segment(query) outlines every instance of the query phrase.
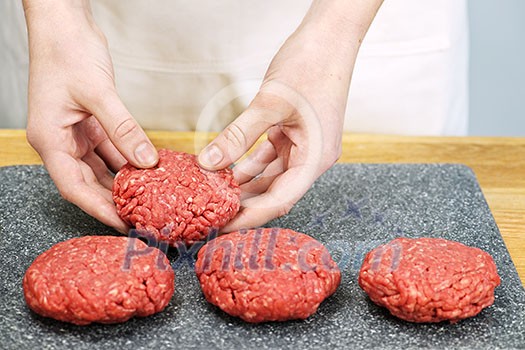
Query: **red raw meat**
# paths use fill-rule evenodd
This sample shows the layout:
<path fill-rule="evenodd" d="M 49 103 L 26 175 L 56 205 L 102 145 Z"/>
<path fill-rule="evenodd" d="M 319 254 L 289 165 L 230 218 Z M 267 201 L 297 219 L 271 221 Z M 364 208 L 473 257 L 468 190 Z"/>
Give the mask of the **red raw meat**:
<path fill-rule="evenodd" d="M 500 283 L 495 263 L 490 255 L 480 249 L 466 246 L 460 243 L 437 238 L 397 238 L 387 244 L 379 246 L 366 255 L 359 274 L 358 283 L 374 303 L 385 307 L 395 316 L 407 321 L 416 322 L 438 322 L 447 320 L 453 323 L 463 319 L 477 315 L 482 309 L 494 303 L 494 290 Z"/>
<path fill-rule="evenodd" d="M 341 275 L 339 268 L 323 245 L 310 236 L 287 229 L 265 229 L 243 230 L 221 236 L 207 243 L 199 252 L 195 268 L 204 294 L 207 300 L 232 316 L 236 316 L 248 322 L 281 321 L 306 318 L 313 314 L 323 300 L 334 293 L 340 283 Z"/>
<path fill-rule="evenodd" d="M 24 295 L 28 306 L 40 315 L 79 325 L 86 325 L 93 322 L 104 323 L 113 323 L 124 322 L 135 316 L 144 317 L 159 312 L 165 308 L 174 293 L 174 273 L 166 257 L 160 250 L 149 247 L 140 240 L 109 236 L 87 236 L 79 238 L 74 238 L 57 244 L 37 257 L 26 272 L 23 281 Z M 128 248 L 131 252 L 126 259 Z"/>
<path fill-rule="evenodd" d="M 160 159 L 156 167 L 148 169 L 138 169 L 129 164 L 125 165 L 115 176 L 113 188 L 113 198 L 116 204 L 119 216 L 126 222 L 140 230 L 144 230 L 158 240 L 165 241 L 174 246 L 182 242 L 188 244 L 204 240 L 212 230 L 221 228 L 237 214 L 240 206 L 240 189 L 234 180 L 232 171 L 228 169 L 212 172 L 199 168 L 195 155 L 163 149 L 158 151 Z"/>

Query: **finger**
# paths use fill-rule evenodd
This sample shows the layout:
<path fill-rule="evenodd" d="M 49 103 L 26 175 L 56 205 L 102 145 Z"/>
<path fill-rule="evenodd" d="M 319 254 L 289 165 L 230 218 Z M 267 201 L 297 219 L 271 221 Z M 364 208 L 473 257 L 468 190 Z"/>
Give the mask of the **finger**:
<path fill-rule="evenodd" d="M 291 152 L 291 148 L 293 144 L 282 131 L 279 127 L 275 126 L 268 130 L 268 140 L 273 146 L 276 153 L 276 158 L 257 177 L 241 186 L 241 199 L 247 199 L 265 192 L 275 179 L 279 175 L 284 172 L 287 167 L 289 156 Z"/>
<path fill-rule="evenodd" d="M 202 167 L 209 170 L 217 170 L 227 167 L 232 164 L 248 151 L 264 132 L 274 125 L 281 121 L 287 116 L 288 109 L 279 107 L 282 101 L 276 101 L 271 97 L 266 96 L 262 94 L 258 94 L 248 109 L 244 111 L 241 115 L 223 130 L 208 146 L 203 149 L 199 155 L 198 160 Z"/>
<path fill-rule="evenodd" d="M 82 169 L 78 162 L 67 154 L 61 152 L 57 152 L 48 155 L 43 159 L 46 167 L 50 175 L 64 199 L 76 205 L 88 214 L 105 224 L 114 228 L 123 233 L 127 232 L 128 227 L 117 214 L 115 205 L 108 195 L 108 190 L 105 195 L 101 194 L 101 184 L 98 190 L 92 187 L 96 180 L 94 173 L 90 173 L 85 174 L 87 169 Z M 86 181 L 86 178 L 91 183 L 91 187 Z"/>
<path fill-rule="evenodd" d="M 256 176 L 262 173 L 269 164 L 276 159 L 277 155 L 276 151 L 273 145 L 270 141 L 264 141 L 244 160 L 236 165 L 233 169 L 234 176 L 237 182 L 241 185 L 251 180 Z"/>
<path fill-rule="evenodd" d="M 258 176 L 252 180 L 241 185 L 241 199 L 247 199 L 259 195 L 267 190 L 271 184 L 275 181 L 276 178 L 284 172 L 283 162 L 281 158 L 276 158 L 273 162 L 269 164 L 263 172 Z"/>
<path fill-rule="evenodd" d="M 114 173 L 117 173 L 127 162 L 126 160 L 108 138 L 104 139 L 95 149 L 95 151 L 105 163 L 108 168 Z"/>
<path fill-rule="evenodd" d="M 107 134 L 100 123 L 94 116 L 91 116 L 80 123 L 83 129 L 82 132 L 88 137 L 90 144 L 90 148 L 95 150 L 95 153 L 101 157 L 111 171 L 116 172 L 127 162 L 114 145 L 110 141 Z"/>
<path fill-rule="evenodd" d="M 90 168 L 92 173 L 95 177 L 94 181 L 91 183 L 95 182 L 101 185 L 105 188 L 111 191 L 113 186 L 113 177 L 110 173 L 105 163 L 97 154 L 93 152 L 88 152 L 82 159 Z M 85 171 L 83 171 L 84 177 L 88 176 Z"/>
<path fill-rule="evenodd" d="M 83 178 L 87 186 L 88 186 L 95 191 L 107 201 L 113 203 L 112 191 L 100 184 L 94 173 L 92 168 L 86 163 L 82 161 L 78 161 L 79 167 L 82 173 Z"/>
<path fill-rule="evenodd" d="M 156 150 L 148 138 L 143 130 L 131 115 L 124 105 L 115 91 L 106 89 L 106 90 L 98 93 L 95 97 L 85 101 L 84 106 L 90 110 L 100 123 L 111 141 L 118 150 L 132 165 L 142 168 L 148 168 L 154 166 L 158 161 L 158 155 Z"/>
<path fill-rule="evenodd" d="M 243 201 L 241 212 L 220 231 L 225 232 L 229 232 L 238 230 L 242 228 L 253 228 L 264 224 L 273 219 L 281 216 L 287 214 L 294 204 L 304 195 L 316 178 L 315 169 L 305 165 L 290 169 L 276 178 L 267 191 L 260 195 Z"/>

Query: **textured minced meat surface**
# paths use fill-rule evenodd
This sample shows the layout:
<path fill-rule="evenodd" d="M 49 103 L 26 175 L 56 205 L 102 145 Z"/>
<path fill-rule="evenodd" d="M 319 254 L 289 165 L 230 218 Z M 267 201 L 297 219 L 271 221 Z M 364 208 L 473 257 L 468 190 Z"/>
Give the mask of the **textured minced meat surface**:
<path fill-rule="evenodd" d="M 232 316 L 236 316 L 248 322 L 281 321 L 306 318 L 314 313 L 322 301 L 335 292 L 340 282 L 341 276 L 339 269 L 324 246 L 310 236 L 287 229 L 266 229 L 242 230 L 221 236 L 207 243 L 199 252 L 195 267 L 205 298 L 210 302 Z"/>
<path fill-rule="evenodd" d="M 163 149 L 159 152 L 159 162 L 155 167 L 148 169 L 138 169 L 129 164 L 125 165 L 115 176 L 113 188 L 113 196 L 119 216 L 129 224 L 154 236 L 157 240 L 166 241 L 175 246 L 181 242 L 188 244 L 203 240 L 212 230 L 221 228 L 237 214 L 240 206 L 240 189 L 234 180 L 232 171 L 228 169 L 212 172 L 199 168 L 195 155 Z"/>
<path fill-rule="evenodd" d="M 143 317 L 162 311 L 170 300 L 174 292 L 174 273 L 166 257 L 160 250 L 149 247 L 141 241 L 134 238 L 106 236 L 86 236 L 69 240 L 57 244 L 37 257 L 27 271 L 23 279 L 23 286 L 26 302 L 31 309 L 40 315 L 79 325 L 86 325 L 93 322 L 104 323 L 114 323 L 123 322 L 135 316 Z M 130 252 L 126 259 L 128 248 Z"/>
<path fill-rule="evenodd" d="M 407 321 L 424 323 L 446 321 L 454 322 L 477 315 L 484 308 L 494 304 L 494 289 L 501 283 L 495 264 L 490 255 L 478 248 L 469 247 L 457 242 L 436 238 L 397 238 L 392 241 L 369 252 L 365 258 L 359 274 L 358 283 L 373 302 L 388 309 L 391 314 Z"/>

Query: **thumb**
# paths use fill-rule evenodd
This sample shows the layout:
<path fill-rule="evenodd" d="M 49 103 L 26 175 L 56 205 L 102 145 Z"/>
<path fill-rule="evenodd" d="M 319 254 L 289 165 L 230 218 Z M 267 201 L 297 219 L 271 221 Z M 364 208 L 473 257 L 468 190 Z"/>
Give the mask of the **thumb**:
<path fill-rule="evenodd" d="M 91 105 L 86 106 L 100 123 L 106 132 L 109 138 L 114 145 L 126 159 L 130 163 L 134 166 L 141 168 L 148 168 L 156 165 L 158 161 L 158 154 L 155 148 L 141 127 L 131 115 L 120 99 L 116 91 L 110 91 L 97 101 Z"/>
<path fill-rule="evenodd" d="M 225 168 L 232 164 L 244 155 L 248 151 L 264 132 L 275 124 L 268 120 L 272 118 L 265 118 L 266 114 L 264 110 L 249 108 L 230 124 L 207 146 L 199 153 L 198 161 L 202 167 L 209 170 L 216 170 Z"/>

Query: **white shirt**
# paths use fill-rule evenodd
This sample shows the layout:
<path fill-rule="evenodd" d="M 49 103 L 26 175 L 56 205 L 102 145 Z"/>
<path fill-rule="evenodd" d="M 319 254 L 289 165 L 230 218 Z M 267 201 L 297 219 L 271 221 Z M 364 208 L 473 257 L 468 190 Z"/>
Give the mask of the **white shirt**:
<path fill-rule="evenodd" d="M 153 3 L 139 0 L 91 0 L 96 22 L 107 36 L 114 65 L 118 91 L 129 110 L 144 128 L 178 130 L 220 130 L 244 110 L 259 86 L 268 64 L 283 42 L 297 28 L 311 2 L 302 0 L 221 0 L 157 0 Z M 468 40 L 466 0 L 386 0 L 379 11 L 361 47 L 353 74 L 344 128 L 348 131 L 403 134 L 446 135 L 466 134 L 468 113 Z M 25 124 L 27 80 L 27 50 L 22 10 L 19 1 L 2 1 L 0 7 L 2 32 L 1 47 L 8 47 L 1 57 L 0 118 L 11 118 L 6 124 L 19 127 Z M 203 109 L 218 116 L 210 123 L 202 123 Z"/>

